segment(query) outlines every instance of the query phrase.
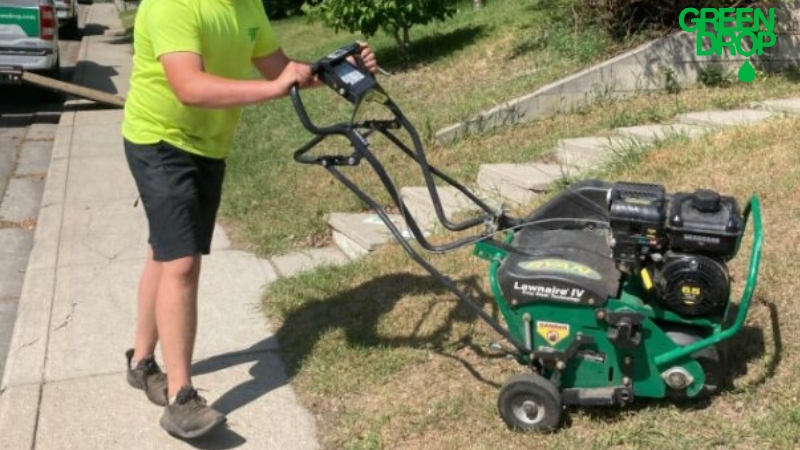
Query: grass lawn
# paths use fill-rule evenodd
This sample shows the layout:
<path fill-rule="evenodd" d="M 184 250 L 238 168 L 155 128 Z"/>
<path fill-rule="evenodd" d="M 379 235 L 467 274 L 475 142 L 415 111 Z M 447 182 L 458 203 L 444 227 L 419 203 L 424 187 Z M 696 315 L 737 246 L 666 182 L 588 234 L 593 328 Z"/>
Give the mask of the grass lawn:
<path fill-rule="evenodd" d="M 473 10 L 470 1 L 463 1 L 456 16 L 445 22 L 412 28 L 412 51 L 416 58 L 413 66 L 403 67 L 391 39 L 381 35 L 370 40 L 382 65 L 396 75 L 379 79 L 429 143 L 436 130 L 537 88 L 641 42 L 644 38 L 622 45 L 611 41 L 605 33 L 593 27 L 574 23 L 571 7 L 577 0 L 488 1 L 482 10 Z M 323 215 L 333 211 L 357 211 L 364 207 L 320 174 L 317 168 L 298 165 L 291 160 L 291 152 L 311 137 L 302 128 L 289 102 L 284 100 L 246 109 L 229 164 L 229 172 L 222 212 L 239 232 L 239 244 L 247 244 L 262 255 L 283 251 L 292 246 L 306 247 L 324 242 L 329 238 Z M 469 177 L 475 175 L 479 162 L 531 159 L 553 142 L 550 135 L 543 139 L 535 133 L 526 135 L 507 135 L 487 148 L 485 141 L 471 140 L 452 147 L 431 149 L 432 160 L 448 167 L 458 163 L 457 174 Z M 274 22 L 274 27 L 288 54 L 299 59 L 313 60 L 358 37 L 344 33 L 339 35 L 302 17 Z M 335 98 L 326 88 L 306 94 L 306 102 L 313 117 L 322 124 L 345 120 L 349 111 L 345 102 Z M 395 175 L 399 183 L 410 184 L 419 182 L 406 167 L 398 166 Z M 347 151 L 349 146 L 341 141 L 333 141 L 326 149 L 333 151 Z M 570 131 L 590 131 L 590 126 Z"/>
<path fill-rule="evenodd" d="M 607 179 L 646 181 L 665 184 L 670 192 L 706 187 L 734 196 L 744 203 L 754 191 L 762 198 L 766 242 L 757 292 L 744 331 L 733 340 L 730 367 L 734 386 L 707 402 L 680 407 L 666 402 L 641 402 L 629 409 L 573 409 L 564 429 L 550 436 L 510 433 L 496 413 L 497 388 L 511 375 L 525 370 L 511 360 L 486 354 L 486 346 L 499 338 L 492 331 L 408 259 L 397 245 L 387 247 L 366 259 L 338 268 L 327 268 L 272 283 L 264 300 L 265 310 L 276 319 L 281 350 L 294 386 L 303 403 L 317 416 L 320 440 L 330 449 L 622 449 L 794 449 L 800 442 L 800 385 L 795 378 L 800 371 L 800 314 L 794 294 L 800 287 L 796 274 L 800 271 L 800 229 L 795 225 L 800 213 L 800 155 L 795 144 L 800 138 L 800 119 L 780 119 L 758 126 L 718 132 L 693 141 L 677 140 L 642 155 L 618 161 L 601 174 Z M 491 312 L 486 263 L 463 251 L 431 257 L 433 263 L 476 294 Z M 734 300 L 739 298 L 750 250 L 747 243 L 731 266 L 734 279 Z M 586 120 L 612 120 L 599 109 L 584 116 Z M 720 97 L 708 96 L 705 104 L 727 105 Z"/>

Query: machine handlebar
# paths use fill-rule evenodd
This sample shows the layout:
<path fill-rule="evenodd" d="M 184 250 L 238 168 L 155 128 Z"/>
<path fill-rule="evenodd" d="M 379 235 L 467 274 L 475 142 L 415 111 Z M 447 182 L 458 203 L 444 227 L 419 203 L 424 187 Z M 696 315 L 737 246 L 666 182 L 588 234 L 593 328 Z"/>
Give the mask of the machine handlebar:
<path fill-rule="evenodd" d="M 311 72 L 333 90 L 356 106 L 360 103 L 369 91 L 379 86 L 373 76 L 366 68 L 360 54 L 361 45 L 355 42 L 337 49 L 326 56 L 311 64 Z M 358 133 L 357 129 L 367 127 L 375 129 L 376 121 L 365 124 L 340 123 L 328 126 L 319 126 L 312 121 L 302 101 L 299 86 L 295 84 L 290 89 L 290 97 L 299 119 L 304 127 L 315 136 L 294 153 L 294 159 L 298 162 L 312 164 L 356 165 L 360 161 L 359 152 L 355 151 L 351 156 L 333 155 L 314 157 L 307 155 L 311 150 L 328 136 L 335 135 L 341 135 L 350 138 L 350 142 L 362 143 L 366 145 L 364 140 L 357 137 Z M 349 57 L 355 58 L 355 65 L 350 62 Z"/>

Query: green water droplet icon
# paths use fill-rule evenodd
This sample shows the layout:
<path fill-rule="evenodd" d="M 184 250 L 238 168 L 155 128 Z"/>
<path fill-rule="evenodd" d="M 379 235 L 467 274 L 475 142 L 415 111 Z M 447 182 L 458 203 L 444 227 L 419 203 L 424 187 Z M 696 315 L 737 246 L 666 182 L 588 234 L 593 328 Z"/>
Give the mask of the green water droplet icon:
<path fill-rule="evenodd" d="M 744 63 L 741 67 L 738 72 L 739 79 L 743 82 L 748 83 L 754 80 L 756 76 L 755 70 L 747 59 Z"/>

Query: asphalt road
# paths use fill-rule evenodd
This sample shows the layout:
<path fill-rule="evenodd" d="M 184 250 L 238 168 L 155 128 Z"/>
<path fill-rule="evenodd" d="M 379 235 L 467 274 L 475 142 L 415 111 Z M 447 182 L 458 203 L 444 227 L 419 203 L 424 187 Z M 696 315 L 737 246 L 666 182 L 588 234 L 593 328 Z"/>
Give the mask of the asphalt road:
<path fill-rule="evenodd" d="M 0 86 L 0 379 L 3 373 L 28 259 L 33 243 L 36 224 L 57 126 L 63 107 L 63 100 L 41 89 L 27 86 Z M 72 40 L 61 39 L 59 43 L 61 64 L 61 80 L 71 81 L 80 48 L 80 39 Z M 86 10 L 82 10 L 80 23 L 82 25 Z"/>

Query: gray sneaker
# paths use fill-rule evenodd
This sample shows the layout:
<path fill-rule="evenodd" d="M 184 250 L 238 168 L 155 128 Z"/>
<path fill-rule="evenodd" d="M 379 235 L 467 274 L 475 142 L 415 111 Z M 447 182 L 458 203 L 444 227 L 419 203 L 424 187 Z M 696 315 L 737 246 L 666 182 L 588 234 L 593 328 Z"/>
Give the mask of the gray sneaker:
<path fill-rule="evenodd" d="M 185 386 L 178 392 L 175 402 L 165 407 L 159 424 L 170 434 L 187 439 L 197 438 L 205 434 L 217 426 L 226 423 L 226 417 L 222 414 L 210 407 L 206 406 L 206 402 L 192 386 Z"/>
<path fill-rule="evenodd" d="M 133 349 L 126 350 L 127 368 L 127 381 L 133 387 L 145 391 L 148 399 L 153 403 L 160 406 L 166 406 L 168 403 L 167 388 L 168 384 L 166 375 L 163 373 L 153 357 L 146 358 L 138 362 L 135 369 L 130 368 L 132 358 L 134 353 Z"/>

